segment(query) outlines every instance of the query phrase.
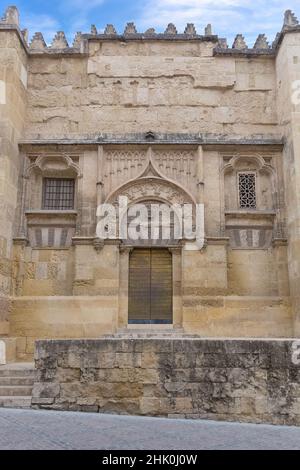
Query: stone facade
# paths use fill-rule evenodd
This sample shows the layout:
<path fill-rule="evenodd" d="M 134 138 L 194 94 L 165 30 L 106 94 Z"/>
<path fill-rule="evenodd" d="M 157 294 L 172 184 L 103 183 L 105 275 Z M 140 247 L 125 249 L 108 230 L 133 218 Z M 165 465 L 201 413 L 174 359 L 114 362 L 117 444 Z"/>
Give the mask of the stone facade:
<path fill-rule="evenodd" d="M 104 334 L 112 334 L 128 325 L 128 274 L 132 247 L 117 240 L 105 242 L 96 238 L 96 210 L 99 203 L 114 202 L 119 194 L 126 194 L 131 202 L 155 200 L 169 203 L 203 203 L 205 208 L 205 247 L 197 251 L 185 251 L 185 243 L 168 247 L 172 254 L 173 327 L 206 337 L 294 337 L 300 333 L 300 197 L 299 104 L 293 99 L 300 76 L 300 26 L 291 11 L 286 13 L 283 28 L 272 47 L 261 34 L 252 48 L 248 48 L 242 35 L 237 36 L 232 48 L 207 27 L 203 36 L 191 24 L 182 35 L 171 23 L 163 35 L 151 30 L 139 34 L 132 23 L 120 35 L 111 24 L 101 35 L 94 26 L 90 34 L 77 34 L 73 45 L 69 46 L 64 33 L 58 32 L 51 45 L 46 45 L 41 33 L 36 33 L 29 44 L 20 29 L 18 11 L 10 6 L 0 23 L 0 335 L 21 338 L 23 354 L 32 355 L 35 340 L 41 338 L 96 338 Z M 43 185 L 46 178 L 73 180 L 75 185 L 74 206 L 68 210 L 48 210 L 43 208 Z M 247 200 L 247 177 L 255 190 L 255 205 Z"/>
<path fill-rule="evenodd" d="M 32 402 L 33 407 L 57 410 L 68 410 L 172 417 L 199 418 L 296 425 L 300 425 L 300 368 L 292 363 L 293 347 L 291 340 L 251 340 L 145 339 L 125 340 L 115 339 L 68 341 L 38 341 L 36 352 L 37 381 L 34 386 Z"/>

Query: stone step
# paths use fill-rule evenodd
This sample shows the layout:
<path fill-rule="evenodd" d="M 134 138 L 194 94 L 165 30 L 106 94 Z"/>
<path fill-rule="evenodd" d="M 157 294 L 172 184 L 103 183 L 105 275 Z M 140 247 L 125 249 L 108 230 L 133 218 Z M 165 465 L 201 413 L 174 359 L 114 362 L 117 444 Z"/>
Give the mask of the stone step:
<path fill-rule="evenodd" d="M 131 329 L 126 329 L 118 330 L 115 335 L 107 335 L 106 337 L 110 338 L 125 339 L 141 339 L 162 338 L 171 339 L 196 338 L 199 336 L 195 335 L 185 334 L 183 329 L 141 329 L 137 328 Z"/>
<path fill-rule="evenodd" d="M 32 363 L 11 363 L 13 364 L 9 364 L 2 366 L 0 366 L 0 377 L 30 377 L 34 378 L 35 377 L 35 373 L 34 364 Z"/>
<path fill-rule="evenodd" d="M 31 396 L 3 396 L 1 397 L 0 398 L 0 407 L 5 408 L 30 408 L 31 406 Z"/>
<path fill-rule="evenodd" d="M 0 377 L 0 386 L 16 386 L 20 385 L 27 386 L 33 386 L 34 382 L 34 377 L 22 377 L 6 376 L 8 377 L 3 376 L 5 377 Z"/>
<path fill-rule="evenodd" d="M 15 386 L 11 386 L 7 385 L 9 386 L 0 386 L 0 398 L 4 396 L 31 396 L 32 394 L 32 386 L 25 386 L 21 385 Z"/>

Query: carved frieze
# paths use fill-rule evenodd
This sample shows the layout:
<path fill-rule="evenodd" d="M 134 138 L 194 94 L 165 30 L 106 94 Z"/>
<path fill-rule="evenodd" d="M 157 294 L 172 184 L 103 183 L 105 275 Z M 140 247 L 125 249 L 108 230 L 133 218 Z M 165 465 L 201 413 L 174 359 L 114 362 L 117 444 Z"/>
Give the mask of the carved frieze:
<path fill-rule="evenodd" d="M 166 150 L 154 149 L 149 154 L 149 149 L 142 148 L 135 150 L 116 149 L 104 151 L 104 171 L 103 175 L 104 195 L 106 197 L 114 190 L 123 184 L 138 177 L 147 166 L 150 160 L 150 154 L 153 162 L 161 175 L 166 178 L 178 183 L 189 191 L 195 196 L 197 192 L 197 169 L 196 152 L 194 149 L 188 150 L 178 150 L 170 149 Z"/>

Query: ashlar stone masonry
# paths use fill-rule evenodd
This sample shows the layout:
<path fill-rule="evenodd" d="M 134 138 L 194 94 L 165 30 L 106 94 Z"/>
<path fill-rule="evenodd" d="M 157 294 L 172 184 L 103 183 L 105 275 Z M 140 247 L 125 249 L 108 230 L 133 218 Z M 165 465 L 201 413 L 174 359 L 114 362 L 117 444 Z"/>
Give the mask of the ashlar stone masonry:
<path fill-rule="evenodd" d="M 300 425 L 300 367 L 293 363 L 293 342 L 285 340 L 205 340 L 192 338 L 176 339 L 124 339 L 108 338 L 99 340 L 50 340 L 38 341 L 35 358 L 38 372 L 32 402 L 34 407 L 55 410 L 66 410 L 188 418 L 199 418 L 296 425 Z"/>
<path fill-rule="evenodd" d="M 169 329 L 203 337 L 255 338 L 289 338 L 299 336 L 300 328 L 300 120 L 297 86 L 300 75 L 300 25 L 295 15 L 289 10 L 285 13 L 283 26 L 272 45 L 262 32 L 252 48 L 239 31 L 232 46 L 217 35 L 210 24 L 200 32 L 191 23 L 181 32 L 172 24 L 166 25 L 165 32 L 156 32 L 150 25 L 147 31 L 141 32 L 130 22 L 121 33 L 112 25 L 93 25 L 90 33 L 77 33 L 73 43 L 60 31 L 48 45 L 41 34 L 21 30 L 18 9 L 9 7 L 0 21 L 0 337 L 19 358 L 32 360 L 35 340 L 41 339 L 97 338 L 136 327 L 135 320 L 141 320 L 145 329 L 164 321 L 153 307 L 156 302 L 170 306 L 168 317 Z M 153 247 L 124 242 L 119 238 L 104 241 L 96 236 L 96 211 L 100 203 L 114 203 L 120 194 L 127 195 L 131 204 L 158 202 L 171 206 L 178 201 L 205 205 L 205 243 L 203 249 L 186 251 L 186 240 Z M 150 286 L 152 278 L 169 293 L 164 304 L 149 286 L 149 322 L 145 321 L 145 308 L 135 308 L 139 285 Z M 150 262 L 143 275 L 135 275 L 147 258 Z"/>

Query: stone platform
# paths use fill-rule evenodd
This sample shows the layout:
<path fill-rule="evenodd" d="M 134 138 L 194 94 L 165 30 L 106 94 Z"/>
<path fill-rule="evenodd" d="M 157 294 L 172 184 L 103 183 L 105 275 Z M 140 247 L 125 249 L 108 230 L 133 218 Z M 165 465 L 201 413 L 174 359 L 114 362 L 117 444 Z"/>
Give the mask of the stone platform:
<path fill-rule="evenodd" d="M 294 364 L 293 355 L 294 340 L 242 340 L 158 337 L 154 338 L 107 338 L 96 340 L 42 340 L 37 342 L 35 355 L 37 372 L 37 380 L 34 386 L 32 404 L 35 408 L 139 415 L 212 419 L 230 421 L 300 425 L 300 365 Z"/>

